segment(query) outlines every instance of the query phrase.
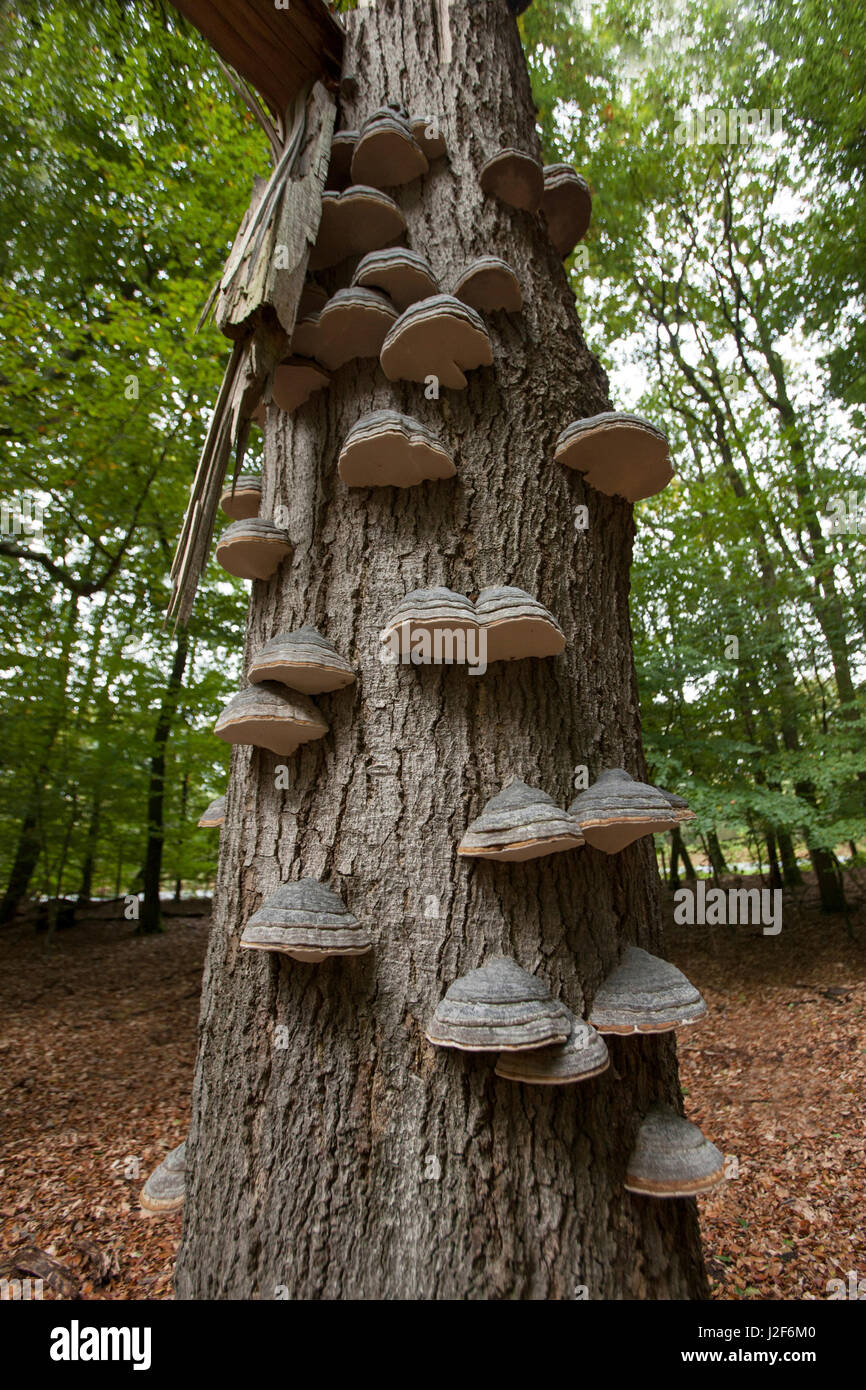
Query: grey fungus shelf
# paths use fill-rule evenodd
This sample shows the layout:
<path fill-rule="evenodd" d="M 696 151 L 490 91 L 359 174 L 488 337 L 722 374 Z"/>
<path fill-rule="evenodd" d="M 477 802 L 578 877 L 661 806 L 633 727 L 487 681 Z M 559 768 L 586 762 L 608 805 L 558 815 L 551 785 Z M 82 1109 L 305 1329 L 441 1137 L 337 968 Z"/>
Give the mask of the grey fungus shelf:
<path fill-rule="evenodd" d="M 263 748 L 281 756 L 291 755 L 305 742 L 322 738 L 328 731 L 328 725 L 310 699 L 299 692 L 289 692 L 275 681 L 251 685 L 231 698 L 216 722 L 213 732 L 224 742 Z"/>
<path fill-rule="evenodd" d="M 575 798 L 568 809 L 579 821 L 588 844 L 608 854 L 616 854 L 643 836 L 673 829 L 677 823 L 677 813 L 663 793 L 651 785 L 637 782 L 624 769 L 614 768 L 602 772 L 597 781 Z"/>
<path fill-rule="evenodd" d="M 341 480 L 349 487 L 392 486 L 404 489 L 429 480 L 444 480 L 455 476 L 456 471 L 451 453 L 426 426 L 413 418 L 392 410 L 380 410 L 366 415 L 353 426 L 346 437 L 339 456 L 338 470 Z"/>
<path fill-rule="evenodd" d="M 635 946 L 627 946 L 618 964 L 605 979 L 596 994 L 589 1016 L 590 1023 L 602 1034 L 634 1035 L 663 1032 L 699 1022 L 707 1015 L 707 1006 L 700 993 L 680 970 L 672 964 Z"/>
<path fill-rule="evenodd" d="M 283 561 L 292 555 L 293 550 L 286 534 L 265 518 L 253 517 L 245 520 L 233 522 L 220 534 L 216 549 L 216 560 L 226 572 L 241 578 L 266 580 L 271 578 Z"/>
<path fill-rule="evenodd" d="M 724 1155 L 704 1137 L 699 1128 L 680 1116 L 669 1106 L 658 1104 L 651 1108 L 640 1125 L 635 1147 L 629 1160 L 625 1182 L 625 1190 L 637 1194 L 662 1198 L 694 1196 L 712 1189 L 724 1179 Z"/>
<path fill-rule="evenodd" d="M 383 371 L 390 381 L 411 381 L 423 383 L 434 376 L 443 387 L 462 390 L 467 387 L 466 371 L 493 364 L 492 348 L 486 328 L 476 311 L 452 296 L 439 294 L 417 302 L 405 311 L 390 330 L 383 344 L 380 359 Z"/>
<path fill-rule="evenodd" d="M 343 689 L 354 682 L 355 674 L 351 665 L 337 650 L 335 646 L 310 625 L 304 625 L 296 630 L 280 634 L 267 641 L 252 660 L 247 675 L 250 682 L 276 681 L 308 696 Z"/>
<path fill-rule="evenodd" d="M 426 1033 L 427 1039 L 436 1046 L 474 1052 L 509 1052 L 516 1049 L 532 1049 L 566 1041 L 571 1034 L 573 1021 L 570 1011 L 552 997 L 546 984 L 520 967 L 517 962 L 507 957 L 494 957 L 482 966 L 457 979 L 448 989 L 437 1007 Z"/>
<path fill-rule="evenodd" d="M 662 492 L 673 477 L 667 438 L 662 431 L 641 417 L 622 412 L 610 411 L 572 422 L 562 431 L 556 442 L 554 457 L 557 462 L 581 472 L 590 486 L 608 496 L 620 496 L 633 503 Z"/>
<path fill-rule="evenodd" d="M 282 953 L 304 963 L 319 964 L 332 957 L 365 955 L 373 948 L 368 930 L 347 908 L 338 894 L 318 880 L 308 877 L 282 884 L 247 921 L 239 943 L 243 949 Z"/>
<path fill-rule="evenodd" d="M 580 847 L 585 843 L 579 825 L 573 817 L 555 805 L 553 799 L 544 792 L 516 778 L 487 802 L 481 813 L 467 828 L 458 847 L 458 855 L 502 862 L 520 862 Z"/>

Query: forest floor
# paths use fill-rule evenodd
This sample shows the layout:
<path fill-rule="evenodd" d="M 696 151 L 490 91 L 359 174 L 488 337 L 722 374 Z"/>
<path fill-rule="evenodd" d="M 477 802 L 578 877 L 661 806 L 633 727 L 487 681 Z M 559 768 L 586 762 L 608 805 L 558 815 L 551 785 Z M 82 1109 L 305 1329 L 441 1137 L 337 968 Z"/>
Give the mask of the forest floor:
<path fill-rule="evenodd" d="M 92 918 L 47 940 L 21 922 L 0 933 L 0 1277 L 43 1277 L 45 1298 L 125 1299 L 169 1297 L 182 1214 L 149 1218 L 140 1211 L 137 1193 L 151 1169 L 185 1136 L 194 1059 L 201 973 L 209 921 L 200 915 L 171 917 L 164 935 L 137 939 L 125 922 Z M 704 993 L 709 1019 L 678 1036 L 686 1112 L 727 1155 L 730 1181 L 698 1202 L 714 1299 L 827 1299 L 829 1279 L 866 1278 L 866 1143 L 863 1100 L 866 1080 L 866 871 L 848 874 L 854 941 L 842 918 L 821 916 L 811 887 L 786 894 L 782 933 L 766 937 L 755 927 L 668 927 L 667 952 Z"/>

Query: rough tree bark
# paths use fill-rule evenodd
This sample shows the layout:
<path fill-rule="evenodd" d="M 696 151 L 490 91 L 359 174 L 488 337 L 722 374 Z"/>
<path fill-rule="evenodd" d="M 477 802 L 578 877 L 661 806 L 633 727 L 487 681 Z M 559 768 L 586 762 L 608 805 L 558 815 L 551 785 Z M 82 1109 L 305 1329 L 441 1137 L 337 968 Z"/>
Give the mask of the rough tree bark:
<path fill-rule="evenodd" d="M 586 488 L 579 476 L 552 463 L 554 439 L 566 422 L 607 407 L 606 379 L 583 342 L 568 284 L 541 220 L 483 198 L 479 167 L 501 145 L 539 152 L 526 67 L 507 0 L 383 1 L 349 15 L 341 125 L 352 128 L 384 101 L 402 101 L 413 113 L 438 116 L 451 158 L 396 194 L 409 222 L 409 244 L 427 254 L 446 289 L 473 256 L 494 252 L 516 268 L 526 300 L 523 314 L 489 319 L 495 366 L 471 373 L 468 389 L 428 401 L 421 386 L 387 383 L 376 361 L 349 364 L 293 418 L 270 408 L 265 435 L 263 514 L 287 505 L 296 558 L 271 581 L 253 585 L 246 656 L 276 632 L 311 621 L 358 663 L 357 685 L 319 700 L 331 732 L 293 757 L 290 790 L 275 790 L 276 757 L 262 750 L 234 749 L 201 1019 L 177 1294 L 187 1298 L 572 1299 L 583 1284 L 590 1298 L 692 1298 L 706 1295 L 695 1200 L 657 1201 L 627 1195 L 622 1180 L 640 1116 L 657 1097 L 680 1103 L 673 1035 L 611 1041 L 611 1069 L 588 1084 L 545 1090 L 494 1079 L 492 1059 L 433 1049 L 422 1029 L 450 981 L 497 953 L 511 954 L 581 1014 L 625 941 L 662 950 L 658 880 L 651 840 L 612 858 L 588 848 L 510 867 L 456 859 L 456 842 L 486 800 L 515 774 L 568 803 L 577 764 L 644 771 L 627 602 L 633 509 Z M 515 584 L 538 596 L 559 618 L 569 642 L 562 658 L 495 665 L 481 678 L 462 668 L 392 667 L 379 663 L 377 634 L 405 590 L 443 584 L 469 595 L 496 583 Z M 280 881 L 304 875 L 330 882 L 375 934 L 372 955 L 313 967 L 238 949 L 242 923 Z M 347 490 L 335 471 L 341 440 L 361 413 L 395 407 L 426 421 L 455 451 L 458 478 L 406 490 Z M 589 531 L 575 530 L 575 507 L 589 505 Z M 348 283 L 345 263 L 332 283 Z"/>

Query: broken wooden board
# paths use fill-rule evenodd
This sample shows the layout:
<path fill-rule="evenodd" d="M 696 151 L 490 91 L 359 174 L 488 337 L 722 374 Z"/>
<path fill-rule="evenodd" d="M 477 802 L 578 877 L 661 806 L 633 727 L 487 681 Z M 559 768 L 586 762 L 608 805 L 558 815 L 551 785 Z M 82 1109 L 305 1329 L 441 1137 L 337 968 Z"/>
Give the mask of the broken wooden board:
<path fill-rule="evenodd" d="M 224 60 L 261 93 L 276 116 L 282 118 L 309 82 L 320 80 L 334 88 L 340 81 L 344 35 L 343 26 L 323 0 L 291 0 L 288 5 L 278 7 L 273 0 L 172 0 L 176 7 L 198 30 Z"/>
<path fill-rule="evenodd" d="M 336 111 L 335 100 L 318 81 L 307 98 L 303 93 L 297 100 L 292 127 L 286 141 L 286 162 L 281 161 L 268 182 L 256 177 L 253 196 L 229 257 L 221 281 L 215 316 L 218 327 L 230 338 L 245 336 L 266 306 L 272 310 L 288 335 L 293 331 L 311 247 L 317 238 Z M 298 146 L 292 158 L 292 141 Z"/>

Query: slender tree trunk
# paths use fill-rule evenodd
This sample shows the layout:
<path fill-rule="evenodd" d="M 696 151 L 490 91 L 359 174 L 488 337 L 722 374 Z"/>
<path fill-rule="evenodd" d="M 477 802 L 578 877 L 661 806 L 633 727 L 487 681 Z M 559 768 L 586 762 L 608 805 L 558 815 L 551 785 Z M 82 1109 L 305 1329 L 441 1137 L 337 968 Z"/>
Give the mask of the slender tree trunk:
<path fill-rule="evenodd" d="M 770 888 L 775 889 L 781 889 L 783 884 L 781 869 L 778 861 L 776 839 L 775 834 L 769 830 L 766 835 L 766 847 L 768 859 Z"/>
<path fill-rule="evenodd" d="M 707 839 L 708 853 L 713 871 L 714 878 L 717 882 L 727 873 L 728 869 L 718 836 L 717 832 L 714 828 L 708 832 Z"/>
<path fill-rule="evenodd" d="M 539 154 L 529 87 L 516 27 L 504 0 L 383 0 L 349 14 L 345 73 L 356 78 L 341 123 L 352 128 L 386 100 L 438 118 L 451 155 L 423 180 L 397 191 L 414 249 L 425 252 L 446 288 L 478 254 L 500 255 L 518 272 L 526 302 L 523 314 L 491 316 L 494 367 L 471 373 L 468 389 L 428 401 L 421 386 L 387 383 L 374 360 L 350 365 L 293 417 L 268 411 L 262 514 L 286 504 L 296 558 L 269 583 L 253 585 L 246 653 L 278 631 L 313 622 L 358 664 L 357 685 L 319 700 L 331 732 L 294 756 L 289 791 L 275 789 L 276 758 L 263 750 L 234 750 L 204 991 L 177 1290 L 185 1298 L 571 1299 L 583 1285 L 591 1298 L 693 1298 L 706 1296 L 695 1201 L 658 1201 L 627 1195 L 622 1181 L 639 1119 L 654 1098 L 680 1104 L 672 1035 L 611 1040 L 610 1071 L 578 1087 L 530 1088 L 494 1079 L 492 1059 L 431 1048 L 422 1031 L 449 983 L 497 952 L 512 955 L 582 1014 L 626 941 L 663 951 L 657 871 L 648 839 L 611 858 L 589 848 L 512 866 L 457 859 L 455 849 L 467 822 L 515 774 L 567 804 L 576 764 L 644 772 L 627 603 L 632 507 L 599 494 L 551 460 L 563 424 L 607 406 L 605 378 L 583 343 L 566 279 L 540 219 L 483 198 L 477 177 L 482 161 L 504 144 Z M 568 647 L 560 659 L 493 665 L 482 678 L 459 667 L 391 667 L 378 660 L 377 633 L 407 589 L 443 584 L 470 596 L 492 583 L 518 584 L 540 598 L 562 621 Z M 372 954 L 313 967 L 237 949 L 242 923 L 280 881 L 306 874 L 329 882 L 372 929 Z M 361 413 L 387 406 L 416 415 L 455 450 L 458 478 L 402 491 L 345 489 L 335 471 L 340 442 Z M 575 506 L 589 506 L 590 530 L 575 531 Z"/>
<path fill-rule="evenodd" d="M 802 875 L 797 861 L 796 852 L 792 835 L 788 831 L 779 829 L 777 833 L 777 840 L 782 866 L 783 878 L 785 886 L 796 886 L 802 884 Z"/>
<path fill-rule="evenodd" d="M 177 640 L 171 672 L 154 733 L 148 794 L 148 834 L 144 866 L 142 872 L 143 899 L 141 916 L 137 930 L 138 934 L 148 934 L 161 930 L 160 887 L 164 838 L 164 808 L 166 752 L 183 678 L 188 652 L 188 636 L 183 631 Z"/>
<path fill-rule="evenodd" d="M 843 883 L 838 873 L 835 854 L 826 848 L 810 845 L 809 852 L 819 891 L 821 910 L 828 913 L 847 912 L 847 904 Z"/>
<path fill-rule="evenodd" d="M 0 907 L 0 925 L 8 923 L 14 918 L 19 905 L 26 895 L 41 852 L 42 842 L 35 813 L 31 811 L 27 813 L 22 823 L 6 889 Z"/>
<path fill-rule="evenodd" d="M 80 907 L 88 905 L 91 899 L 96 850 L 99 836 L 100 808 L 100 801 L 98 797 L 94 801 L 89 822 L 85 850 L 85 855 L 82 867 L 78 899 Z"/>

